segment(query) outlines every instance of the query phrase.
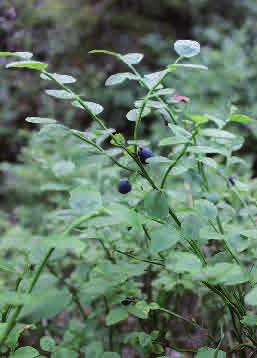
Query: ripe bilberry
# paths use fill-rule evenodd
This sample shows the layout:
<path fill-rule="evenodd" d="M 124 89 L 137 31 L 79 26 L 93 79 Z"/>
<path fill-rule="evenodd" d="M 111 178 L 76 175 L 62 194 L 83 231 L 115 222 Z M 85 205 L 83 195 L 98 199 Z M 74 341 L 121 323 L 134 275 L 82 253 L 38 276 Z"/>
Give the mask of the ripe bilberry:
<path fill-rule="evenodd" d="M 228 183 L 229 181 L 230 185 L 234 186 L 236 184 L 235 179 L 235 177 L 233 176 L 229 176 L 228 179 Z"/>
<path fill-rule="evenodd" d="M 126 194 L 128 193 L 132 190 L 132 186 L 128 179 L 121 179 L 118 186 L 118 191 L 122 194 Z"/>
<path fill-rule="evenodd" d="M 153 153 L 151 149 L 150 148 L 146 148 L 140 147 L 138 151 L 138 155 L 141 162 L 144 164 L 146 163 L 146 159 L 147 159 L 153 156 Z"/>

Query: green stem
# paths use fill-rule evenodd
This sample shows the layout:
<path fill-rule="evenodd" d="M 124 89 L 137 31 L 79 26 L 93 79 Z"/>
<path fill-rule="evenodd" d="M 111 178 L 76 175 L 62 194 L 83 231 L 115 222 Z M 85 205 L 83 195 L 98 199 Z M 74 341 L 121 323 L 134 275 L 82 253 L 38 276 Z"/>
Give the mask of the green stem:
<path fill-rule="evenodd" d="M 234 187 L 230 189 L 232 190 L 230 191 L 233 191 L 246 210 L 246 212 L 247 212 L 250 219 L 254 226 L 255 227 L 256 227 L 256 223 L 254 218 L 248 211 L 248 207 L 246 202 L 242 196 L 241 196 L 236 187 Z"/>
<path fill-rule="evenodd" d="M 176 166 L 179 161 L 185 154 L 188 148 L 191 143 L 192 139 L 194 139 L 198 132 L 198 128 L 196 128 L 193 133 L 190 139 L 184 146 L 182 150 L 174 162 L 170 164 L 170 165 L 167 169 L 162 178 L 160 188 L 163 189 L 165 185 L 167 178 L 171 170 Z"/>
<path fill-rule="evenodd" d="M 94 147 L 100 151 L 100 152 L 106 156 L 111 160 L 118 166 L 121 168 L 134 173 L 135 172 L 137 172 L 134 169 L 127 167 L 118 162 L 114 157 L 110 155 L 100 146 L 96 143 L 87 138 L 86 138 L 80 133 L 75 130 L 70 130 L 70 131 L 73 135 L 77 137 L 88 144 L 92 145 Z"/>
<path fill-rule="evenodd" d="M 146 106 L 152 94 L 159 85 L 164 81 L 167 76 L 169 72 L 167 69 L 164 74 L 157 82 L 149 91 L 144 99 L 138 115 L 136 121 L 134 132 L 134 139 L 136 142 L 138 138 L 138 134 L 140 126 L 143 113 Z"/>
<path fill-rule="evenodd" d="M 179 227 L 181 227 L 181 222 L 177 216 L 171 208 L 169 208 L 169 213 L 170 215 L 174 220 L 178 226 Z"/>
<path fill-rule="evenodd" d="M 242 343 L 240 344 L 239 344 L 234 347 L 230 350 L 230 354 L 231 353 L 235 352 L 244 348 L 248 348 L 254 350 L 255 348 L 254 346 L 249 343 Z"/>
<path fill-rule="evenodd" d="M 116 261 L 114 257 L 112 255 L 110 251 L 104 244 L 102 240 L 103 239 L 98 239 L 98 241 L 102 247 L 107 257 L 112 263 L 116 263 Z"/>
<path fill-rule="evenodd" d="M 98 53 L 102 53 L 113 56 L 117 58 L 123 63 L 137 76 L 142 87 L 143 87 L 148 90 L 150 90 L 150 88 L 147 84 L 144 79 L 136 69 L 134 66 L 128 63 L 124 60 L 123 56 L 118 53 L 113 52 L 109 51 L 101 50 L 95 50 L 88 52 L 92 54 Z M 156 95 L 155 97 L 163 104 L 170 117 L 174 124 L 176 124 L 175 116 L 170 108 L 167 104 L 160 96 Z M 182 58 L 180 58 L 174 63 L 176 63 Z"/>
<path fill-rule="evenodd" d="M 149 233 L 145 224 L 142 224 L 142 226 L 146 239 L 146 247 L 149 248 L 149 243 L 151 242 L 151 238 Z"/>
<path fill-rule="evenodd" d="M 138 261 L 145 262 L 151 264 L 159 265 L 160 266 L 165 267 L 165 265 L 163 263 L 156 261 L 149 260 L 144 258 L 141 258 L 129 253 L 121 251 L 121 250 L 116 249 L 113 251 L 115 251 L 121 254 L 134 259 Z"/>
<path fill-rule="evenodd" d="M 16 282 L 15 291 L 17 292 L 22 281 L 24 276 L 27 272 L 27 270 L 25 269 L 22 275 L 17 278 Z M 12 307 L 11 305 L 8 305 L 5 311 L 4 313 L 3 311 L 2 318 L 2 322 L 5 323 L 10 312 Z"/>
<path fill-rule="evenodd" d="M 204 328 L 197 324 L 195 321 L 191 320 L 188 319 L 174 312 L 164 308 L 162 308 L 161 307 L 157 309 L 160 311 L 166 313 L 174 317 L 182 320 L 192 326 L 195 327 L 199 328 L 204 329 Z"/>
<path fill-rule="evenodd" d="M 206 330 L 205 328 L 201 326 L 196 322 L 192 320 L 186 318 L 181 315 L 178 314 L 174 312 L 164 308 L 158 308 L 159 311 L 166 313 L 174 317 L 183 321 L 192 326 L 202 330 Z M 216 340 L 212 337 L 209 335 L 207 336 L 214 342 L 216 342 Z"/>
<path fill-rule="evenodd" d="M 136 69 L 133 65 L 128 65 L 120 56 L 121 61 L 127 65 L 135 75 L 139 78 L 139 82 L 141 85 L 141 86 L 145 88 L 146 88 L 149 92 L 150 88 L 147 84 L 144 79 Z M 163 99 L 159 96 L 154 94 L 154 97 L 161 102 L 165 109 L 168 113 L 173 123 L 176 124 L 175 116 L 171 109 Z"/>

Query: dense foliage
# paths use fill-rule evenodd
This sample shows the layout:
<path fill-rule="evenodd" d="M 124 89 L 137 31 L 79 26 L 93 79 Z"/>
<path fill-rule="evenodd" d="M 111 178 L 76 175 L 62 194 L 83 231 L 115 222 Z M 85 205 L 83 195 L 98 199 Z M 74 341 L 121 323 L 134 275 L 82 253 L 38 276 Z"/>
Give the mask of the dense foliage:
<path fill-rule="evenodd" d="M 2 164 L 2 168 L 10 177 L 5 187 L 12 207 L 12 197 L 16 199 L 16 211 L 8 221 L 4 212 L 1 217 L 1 240 L 0 347 L 3 355 L 13 357 L 84 357 L 88 358 L 148 357 L 169 357 L 172 350 L 192 353 L 196 357 L 225 357 L 227 353 L 238 352 L 240 356 L 254 355 L 257 348 L 256 329 L 256 268 L 254 262 L 256 250 L 256 205 L 257 181 L 252 179 L 251 160 L 246 161 L 235 153 L 244 145 L 244 127 L 256 132 L 256 120 L 240 113 L 232 104 L 219 115 L 213 113 L 203 102 L 184 95 L 190 77 L 212 84 L 203 56 L 204 65 L 188 61 L 200 53 L 200 46 L 196 41 L 180 40 L 173 45 L 178 57 L 174 63 L 168 62 L 156 72 L 142 74 L 137 69 L 144 56 L 140 53 L 123 54 L 101 50 L 91 51 L 94 56 L 111 56 L 121 62 L 124 70 L 107 78 L 106 87 L 125 85 L 140 87 L 139 96 L 122 120 L 128 121 L 133 137 L 129 139 L 115 129 L 107 127 L 102 118 L 103 106 L 92 102 L 77 90 L 75 77 L 48 71 L 48 64 L 33 59 L 30 52 L 1 52 L 9 70 L 22 69 L 25 77 L 29 69 L 39 74 L 42 88 L 50 104 L 64 100 L 65 109 L 71 106 L 83 116 L 91 118 L 92 124 L 85 130 L 71 129 L 63 119 L 61 102 L 56 118 L 48 117 L 46 109 L 39 117 L 27 117 L 26 122 L 40 128 L 33 135 L 20 156 L 24 164 Z M 155 121 L 152 137 L 142 138 L 142 129 L 149 121 Z M 174 77 L 182 92 L 169 86 Z"/>

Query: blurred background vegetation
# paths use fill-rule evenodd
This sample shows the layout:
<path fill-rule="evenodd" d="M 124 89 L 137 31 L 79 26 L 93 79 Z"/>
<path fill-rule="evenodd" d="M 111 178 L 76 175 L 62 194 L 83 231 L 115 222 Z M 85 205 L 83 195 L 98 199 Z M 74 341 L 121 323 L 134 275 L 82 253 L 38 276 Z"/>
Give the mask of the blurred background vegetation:
<path fill-rule="evenodd" d="M 257 29 L 256 25 L 257 7 L 256 0 L 160 0 L 156 1 L 146 0 L 4 0 L 0 2 L 0 36 L 1 50 L 20 51 L 32 51 L 36 59 L 50 63 L 50 71 L 71 74 L 78 78 L 78 91 L 90 101 L 101 103 L 105 109 L 105 118 L 113 128 L 130 133 L 130 127 L 125 117 L 138 93 L 132 85 L 120 86 L 114 89 L 104 87 L 105 79 L 112 73 L 126 70 L 111 57 L 87 54 L 92 49 L 107 49 L 123 53 L 132 52 L 143 52 L 146 57 L 141 71 L 155 71 L 165 64 L 171 63 L 176 57 L 172 48 L 175 39 L 194 39 L 200 42 L 202 46 L 201 58 L 197 61 L 209 66 L 209 73 L 191 75 L 180 73 L 178 78 L 173 79 L 171 85 L 180 94 L 190 97 L 192 111 L 198 114 L 209 113 L 223 117 L 230 111 L 232 105 L 238 107 L 240 113 L 255 117 L 257 110 L 257 96 L 256 87 Z M 1 207 L 8 211 L 8 206 L 14 222 L 16 217 L 12 210 L 14 202 L 17 208 L 21 202 L 24 212 L 25 204 L 34 203 L 33 208 L 41 205 L 40 200 L 44 201 L 44 194 L 38 192 L 38 183 L 44 182 L 45 172 L 38 172 L 33 163 L 33 155 L 38 145 L 30 125 L 23 120 L 27 116 L 41 116 L 54 117 L 76 128 L 85 128 L 90 125 L 89 120 L 85 115 L 48 99 L 41 90 L 43 85 L 35 74 L 29 71 L 5 71 L 4 67 L 5 59 L 1 59 L 1 94 L 0 99 L 1 113 L 0 130 L 1 192 Z M 249 125 L 245 133 L 247 138 L 243 151 L 246 160 L 255 167 L 255 177 L 257 170 L 256 154 L 257 132 L 256 127 Z M 156 123 L 149 121 L 146 130 L 146 135 L 154 135 L 163 131 Z M 68 148 L 62 148 L 63 156 L 69 157 Z M 45 153 L 50 153 L 48 149 L 45 145 Z"/>

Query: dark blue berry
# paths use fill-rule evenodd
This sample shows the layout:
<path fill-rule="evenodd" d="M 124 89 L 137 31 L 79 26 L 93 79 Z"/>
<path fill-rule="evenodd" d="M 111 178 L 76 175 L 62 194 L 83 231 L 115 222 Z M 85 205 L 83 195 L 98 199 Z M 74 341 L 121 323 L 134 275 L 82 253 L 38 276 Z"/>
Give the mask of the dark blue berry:
<path fill-rule="evenodd" d="M 118 190 L 121 194 L 125 194 L 129 193 L 132 189 L 132 185 L 130 184 L 129 180 L 125 179 L 121 179 L 118 186 Z"/>
<path fill-rule="evenodd" d="M 230 176 L 229 175 L 228 180 L 230 184 L 230 185 L 234 186 L 236 184 L 235 179 L 235 177 L 234 176 Z"/>
<path fill-rule="evenodd" d="M 147 159 L 153 156 L 153 153 L 151 149 L 150 148 L 146 148 L 140 147 L 138 151 L 138 155 L 140 159 L 140 161 L 144 164 L 146 163 L 146 159 Z"/>

